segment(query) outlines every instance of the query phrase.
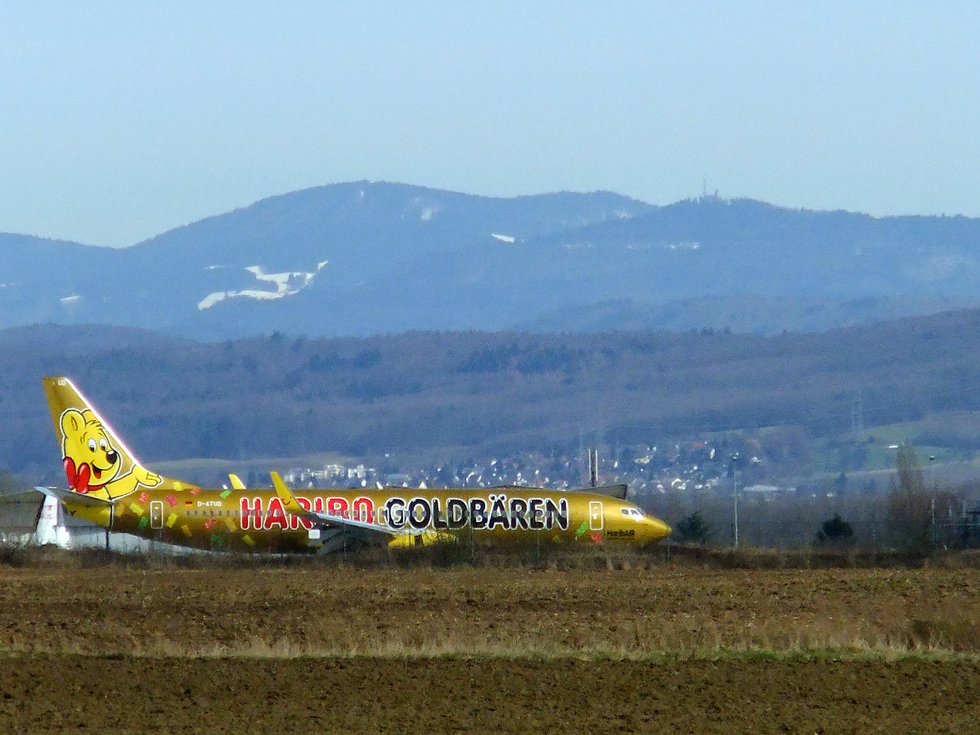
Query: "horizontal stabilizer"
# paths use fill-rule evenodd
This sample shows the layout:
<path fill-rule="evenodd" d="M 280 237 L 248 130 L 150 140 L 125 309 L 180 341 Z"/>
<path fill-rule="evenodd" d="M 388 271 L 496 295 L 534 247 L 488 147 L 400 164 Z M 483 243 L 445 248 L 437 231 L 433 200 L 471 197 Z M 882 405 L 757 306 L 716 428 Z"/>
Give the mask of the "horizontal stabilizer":
<path fill-rule="evenodd" d="M 54 497 L 71 505 L 96 509 L 109 508 L 113 507 L 113 501 L 99 498 L 92 495 L 85 495 L 70 491 L 58 488 L 44 487 L 34 487 L 35 490 L 42 493 L 47 496 Z"/>

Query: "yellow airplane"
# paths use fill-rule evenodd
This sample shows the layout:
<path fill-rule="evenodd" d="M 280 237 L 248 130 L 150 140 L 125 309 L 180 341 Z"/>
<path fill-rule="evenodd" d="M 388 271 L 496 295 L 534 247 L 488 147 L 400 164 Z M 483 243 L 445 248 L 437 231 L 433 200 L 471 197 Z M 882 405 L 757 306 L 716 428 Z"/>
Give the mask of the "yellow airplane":
<path fill-rule="evenodd" d="M 231 476 L 232 489 L 207 489 L 155 474 L 144 467 L 67 377 L 46 377 L 43 382 L 62 455 L 69 489 L 36 488 L 47 495 L 59 499 L 68 513 L 112 531 L 197 549 L 272 553 L 332 551 L 368 543 L 408 546 L 469 540 L 504 545 L 562 542 L 585 544 L 649 545 L 672 532 L 669 526 L 621 498 L 594 492 L 553 490 L 513 486 L 479 489 L 348 489 L 291 491 L 276 473 L 272 474 L 275 490 L 248 490 L 236 475 Z M 611 491 L 625 495 L 625 486 L 613 486 Z"/>

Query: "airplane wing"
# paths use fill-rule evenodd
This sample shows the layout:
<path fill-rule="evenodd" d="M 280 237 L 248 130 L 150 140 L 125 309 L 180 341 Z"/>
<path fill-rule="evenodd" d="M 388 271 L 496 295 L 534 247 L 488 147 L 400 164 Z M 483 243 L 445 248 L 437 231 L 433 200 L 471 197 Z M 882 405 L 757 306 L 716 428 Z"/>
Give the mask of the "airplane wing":
<path fill-rule="evenodd" d="M 287 512 L 295 515 L 318 527 L 341 527 L 349 532 L 356 538 L 371 542 L 390 541 L 392 537 L 411 535 L 409 531 L 393 529 L 387 526 L 343 517 L 338 515 L 314 511 L 303 508 L 281 478 L 275 471 L 270 473 L 277 494 Z"/>
<path fill-rule="evenodd" d="M 238 490 L 242 490 L 247 489 L 245 485 L 242 481 L 237 474 L 232 473 L 228 475 L 232 488 Z"/>

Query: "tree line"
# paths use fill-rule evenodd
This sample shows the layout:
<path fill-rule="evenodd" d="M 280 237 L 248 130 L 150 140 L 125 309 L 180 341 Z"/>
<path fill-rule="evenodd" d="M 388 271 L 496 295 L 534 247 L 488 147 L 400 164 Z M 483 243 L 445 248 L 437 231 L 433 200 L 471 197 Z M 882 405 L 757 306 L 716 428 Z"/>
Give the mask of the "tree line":
<path fill-rule="evenodd" d="M 157 342 L 122 330 L 114 347 L 112 330 L 104 327 L 38 327 L 36 340 L 24 333 L 0 332 L 0 421 L 15 441 L 0 442 L 0 463 L 17 472 L 56 464 L 56 448 L 39 378 L 50 373 L 69 375 L 146 460 L 204 457 L 294 456 L 331 450 L 351 455 L 424 452 L 437 448 L 469 454 L 530 451 L 561 452 L 576 446 L 584 432 L 597 432 L 625 447 L 714 432 L 780 427 L 759 444 L 771 468 L 784 459 L 805 465 L 808 445 L 814 438 L 848 436 L 853 427 L 855 403 L 859 395 L 864 426 L 920 421 L 934 443 L 958 442 L 961 448 L 980 436 L 980 424 L 973 415 L 980 407 L 980 312 L 965 311 L 818 334 L 787 334 L 771 337 L 705 331 L 546 335 L 474 332 L 401 334 L 358 339 L 308 339 L 282 335 L 205 344 L 163 337 Z M 84 330 L 92 330 L 94 347 L 87 348 Z"/>

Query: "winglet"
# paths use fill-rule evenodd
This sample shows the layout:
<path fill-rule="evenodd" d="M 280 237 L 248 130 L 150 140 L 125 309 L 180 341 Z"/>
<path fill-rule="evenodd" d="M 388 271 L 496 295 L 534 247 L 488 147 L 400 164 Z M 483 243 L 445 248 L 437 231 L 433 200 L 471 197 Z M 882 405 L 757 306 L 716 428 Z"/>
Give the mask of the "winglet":
<path fill-rule="evenodd" d="M 270 473 L 276 493 L 279 498 L 282 502 L 286 511 L 292 513 L 299 513 L 301 514 L 307 512 L 300 505 L 277 472 L 274 471 Z"/>
<path fill-rule="evenodd" d="M 232 488 L 239 490 L 246 490 L 246 485 L 242 481 L 237 474 L 229 473 L 229 478 Z"/>

